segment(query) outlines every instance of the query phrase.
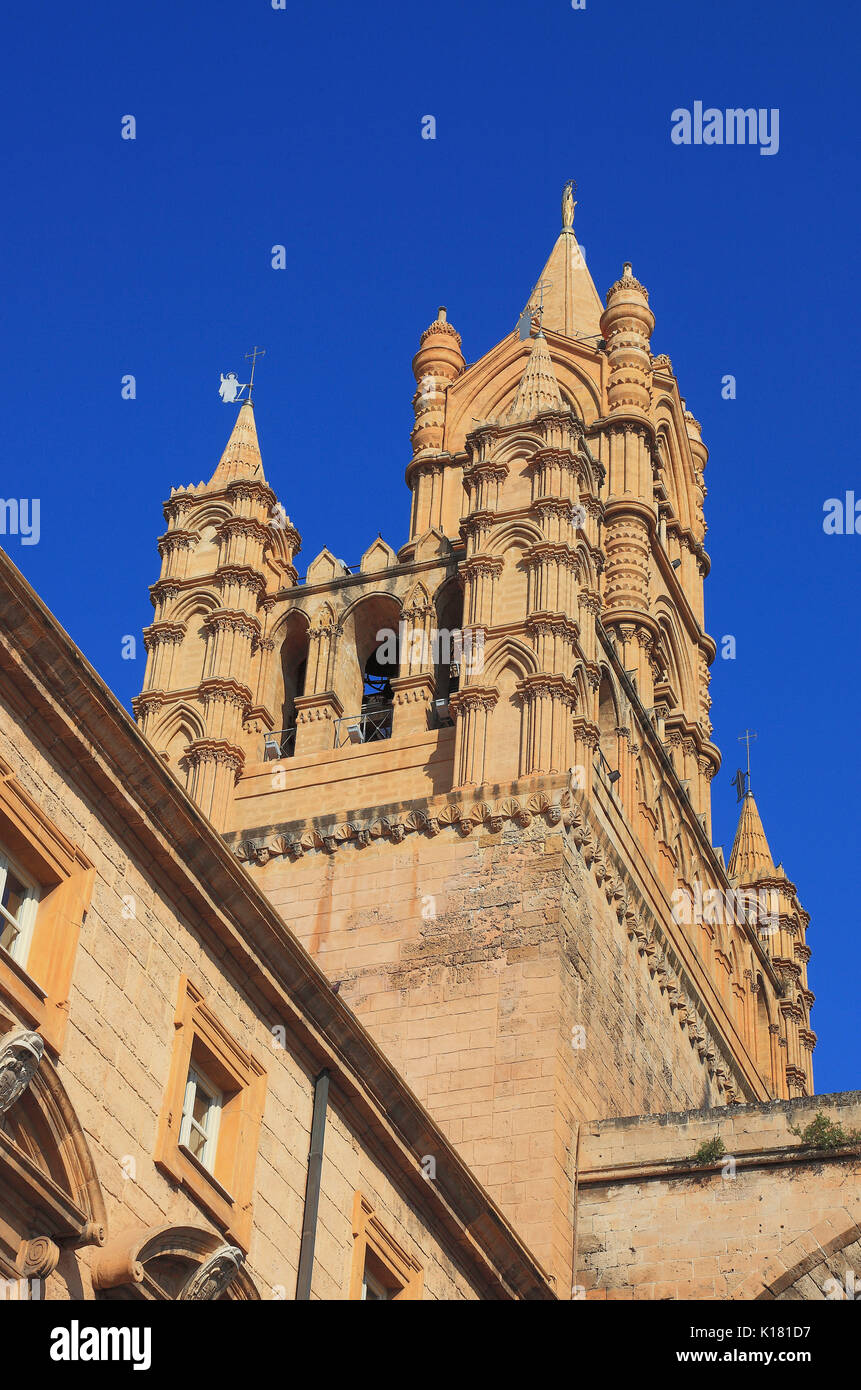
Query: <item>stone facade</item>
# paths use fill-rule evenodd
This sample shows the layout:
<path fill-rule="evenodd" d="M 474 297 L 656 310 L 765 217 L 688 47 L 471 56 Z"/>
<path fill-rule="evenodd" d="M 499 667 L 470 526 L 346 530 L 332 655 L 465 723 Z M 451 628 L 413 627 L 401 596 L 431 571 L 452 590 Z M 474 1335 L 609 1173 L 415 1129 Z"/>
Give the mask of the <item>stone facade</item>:
<path fill-rule="evenodd" d="M 539 1266 L 354 1017 L 4 555 L 0 557 L 0 845 L 7 862 L 38 888 L 38 905 L 29 955 L 0 952 L 0 1278 L 3 1295 L 69 1299 L 155 1297 L 295 1298 L 307 1194 L 316 1078 L 325 1072 L 329 1081 L 311 1298 L 361 1297 L 363 1253 L 407 1299 L 553 1298 L 553 1289 Z M 180 1130 L 189 1059 L 224 1091 L 214 1165 L 196 1162 Z M 69 974 L 43 969 L 37 947 L 46 933 L 63 946 L 73 937 Z M 68 912 L 47 916 L 66 853 L 70 882 L 84 881 Z M 213 1259 L 233 1277 L 223 1286 L 209 1274 Z"/>
<path fill-rule="evenodd" d="M 92 732 L 84 764 L 103 801 L 71 769 L 37 738 L 27 682 L 42 681 L 42 705 L 77 709 L 72 658 L 36 673 L 31 642 L 8 639 L 10 766 L 43 807 L 62 806 L 68 881 L 81 936 L 49 977 L 57 991 L 74 962 L 74 992 L 32 1011 L 96 1143 L 99 1181 L 125 1221 L 133 1202 L 117 1167 L 138 1143 L 147 1178 L 134 1196 L 137 1230 L 190 1221 L 203 1202 L 210 1223 L 248 1255 L 243 1267 L 255 1290 L 302 1284 L 298 1239 L 307 1179 L 315 1076 L 332 1073 L 313 1295 L 356 1297 L 363 1240 L 408 1297 L 454 1297 L 643 1296 L 647 1298 L 773 1295 L 801 1258 L 772 1278 L 771 1254 L 804 1242 L 802 1202 L 787 1229 L 753 1230 L 761 1166 L 824 1188 L 815 1159 L 770 1153 L 769 1117 L 814 1103 L 806 914 L 783 867 L 774 863 L 748 782 L 730 861 L 711 844 L 711 781 L 721 762 L 710 722 L 709 668 L 716 646 L 704 628 L 706 449 L 667 356 L 652 354 L 655 315 L 629 264 L 601 302 L 579 250 L 567 202 L 559 237 L 514 330 L 471 365 L 444 308 L 422 335 L 415 361 L 408 540 L 397 550 L 377 536 L 352 568 L 325 548 L 299 577 L 300 536 L 265 477 L 252 403 L 245 401 L 211 480 L 171 490 L 135 731 L 111 704 L 112 762 Z M 241 1094 L 244 1140 L 231 1151 L 242 1192 L 209 1191 L 172 1134 L 199 1048 L 221 1053 L 226 1095 Z M 684 1166 L 684 1148 L 712 1118 L 746 1139 L 734 1188 Z M 702 1215 L 735 1202 L 755 1266 L 742 1287 L 721 1251 L 695 1232 Z M 625 1249 L 611 1138 L 626 1141 L 625 1199 L 641 1230 L 667 1234 L 666 1260 Z M 36 652 L 59 641 L 49 616 L 35 606 Z M 102 727 L 110 696 L 92 686 L 91 730 Z M 670 1183 L 651 1174 L 655 1164 L 670 1171 L 681 1205 L 664 1209 Z M 272 1055 L 271 1036 L 285 1019 L 286 1052 Z M 851 1154 L 819 1163 L 832 1177 Z M 74 895 L 93 879 L 86 914 Z M 125 927 L 125 898 L 140 906 Z"/>

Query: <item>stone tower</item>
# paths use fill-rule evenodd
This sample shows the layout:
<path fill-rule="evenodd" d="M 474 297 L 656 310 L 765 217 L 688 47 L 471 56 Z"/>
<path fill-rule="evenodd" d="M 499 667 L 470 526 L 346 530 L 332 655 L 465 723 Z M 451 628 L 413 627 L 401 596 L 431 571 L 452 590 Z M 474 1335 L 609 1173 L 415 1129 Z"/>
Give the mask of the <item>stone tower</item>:
<path fill-rule="evenodd" d="M 175 488 L 163 508 L 168 530 L 158 540 L 163 570 L 151 593 L 156 618 L 144 633 L 148 656 L 143 691 L 133 705 L 142 730 L 184 782 L 190 794 L 219 829 L 225 826 L 236 781 L 244 766 L 249 733 L 272 726 L 272 712 L 257 701 L 268 685 L 268 659 L 274 648 L 265 631 L 267 589 L 296 584 L 293 560 L 301 539 L 280 508 L 264 477 L 252 403 L 243 403 L 226 448 L 209 482 Z"/>
<path fill-rule="evenodd" d="M 251 407 L 245 404 L 212 481 L 170 494 L 144 691 L 135 706 L 144 729 L 535 1252 L 565 1291 L 571 1283 L 573 1192 L 580 1124 L 601 1117 L 671 1111 L 804 1094 L 812 1088 L 805 913 L 751 827 L 756 805 L 747 800 L 729 871 L 711 841 L 710 783 L 721 762 L 709 717 L 709 669 L 716 647 L 704 628 L 706 450 L 667 356 L 651 353 L 655 319 L 646 290 L 627 263 L 601 305 L 568 216 L 515 328 L 469 366 L 444 308 L 422 335 L 416 359 L 409 537 L 397 551 L 378 536 L 352 568 L 324 548 L 299 582 L 293 563 L 300 541 L 264 479 Z M 759 917 L 760 886 L 778 891 L 778 917 Z"/>

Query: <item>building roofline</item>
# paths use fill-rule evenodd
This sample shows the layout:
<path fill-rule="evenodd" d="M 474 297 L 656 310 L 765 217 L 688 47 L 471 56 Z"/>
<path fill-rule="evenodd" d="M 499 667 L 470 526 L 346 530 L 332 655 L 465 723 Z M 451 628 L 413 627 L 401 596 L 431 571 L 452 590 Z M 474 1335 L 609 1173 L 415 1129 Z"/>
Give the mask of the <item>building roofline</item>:
<path fill-rule="evenodd" d="M 8 556 L 0 548 L 0 675 L 13 683 L 24 675 L 34 695 L 27 712 L 19 711 L 47 755 L 57 759 L 59 743 L 67 755 L 57 760 L 103 796 L 104 815 L 120 819 L 126 839 L 136 838 L 156 871 L 173 881 L 195 913 L 201 933 L 227 951 L 239 973 L 252 973 L 257 990 L 275 1003 L 296 1038 L 310 1072 L 328 1066 L 333 1081 L 333 1103 L 344 1107 L 357 1120 L 363 1139 L 405 1187 L 418 1208 L 434 1216 L 462 1258 L 497 1298 L 554 1299 L 553 1283 L 437 1125 L 346 1004 L 336 995 L 318 966 L 135 725 L 132 719 Z M 419 1163 L 429 1151 L 437 1156 L 436 1179 L 428 1182 Z"/>

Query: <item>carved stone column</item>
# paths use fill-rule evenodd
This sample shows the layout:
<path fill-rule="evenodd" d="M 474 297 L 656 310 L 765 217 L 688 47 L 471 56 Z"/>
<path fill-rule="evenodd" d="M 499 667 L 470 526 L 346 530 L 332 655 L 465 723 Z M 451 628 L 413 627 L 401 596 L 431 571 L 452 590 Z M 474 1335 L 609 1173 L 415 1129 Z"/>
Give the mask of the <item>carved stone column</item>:
<path fill-rule="evenodd" d="M 244 759 L 241 749 L 221 741 L 200 738 L 190 745 L 186 758 L 189 773 L 188 792 L 217 830 L 224 830 L 236 781 L 241 771 Z"/>
<path fill-rule="evenodd" d="M 567 769 L 571 764 L 572 747 L 571 714 L 574 707 L 575 693 L 570 683 L 557 676 L 534 675 L 525 678 L 518 687 L 524 714 L 520 776 L 542 773 L 556 773 Z"/>
<path fill-rule="evenodd" d="M 498 699 L 498 692 L 490 688 L 469 687 L 456 693 L 451 697 L 450 706 L 456 720 L 456 730 L 454 760 L 455 787 L 461 787 L 483 784 L 484 779 L 487 733 L 489 718 Z"/>

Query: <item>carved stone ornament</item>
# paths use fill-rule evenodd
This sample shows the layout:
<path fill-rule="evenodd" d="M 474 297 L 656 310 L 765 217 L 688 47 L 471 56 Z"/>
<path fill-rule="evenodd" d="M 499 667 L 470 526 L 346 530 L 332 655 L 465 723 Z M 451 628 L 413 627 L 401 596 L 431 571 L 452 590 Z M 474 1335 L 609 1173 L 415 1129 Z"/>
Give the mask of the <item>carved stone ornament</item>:
<path fill-rule="evenodd" d="M 37 1033 L 22 1029 L 7 1036 L 0 1044 L 0 1113 L 5 1113 L 11 1108 L 27 1088 L 38 1068 L 44 1051 L 44 1039 Z"/>
<path fill-rule="evenodd" d="M 212 1301 L 221 1295 L 238 1273 L 244 1261 L 243 1251 L 236 1247 L 225 1245 L 214 1252 L 193 1274 L 178 1294 L 178 1301 Z"/>
<path fill-rule="evenodd" d="M 60 1257 L 60 1249 L 52 1239 L 46 1236 L 37 1237 L 23 1241 L 18 1252 L 16 1267 L 25 1279 L 44 1279 L 49 1277 L 57 1267 Z"/>

